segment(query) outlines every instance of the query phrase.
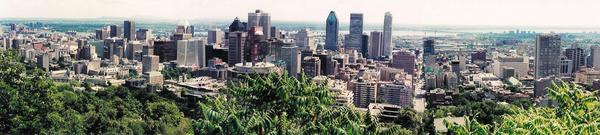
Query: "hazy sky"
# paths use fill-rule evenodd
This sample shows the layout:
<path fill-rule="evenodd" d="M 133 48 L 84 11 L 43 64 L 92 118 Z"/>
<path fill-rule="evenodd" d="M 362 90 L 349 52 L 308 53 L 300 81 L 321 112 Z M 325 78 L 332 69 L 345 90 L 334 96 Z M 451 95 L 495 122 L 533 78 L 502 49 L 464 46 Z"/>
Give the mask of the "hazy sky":
<path fill-rule="evenodd" d="M 405 24 L 466 25 L 517 25 L 540 26 L 600 26 L 600 0 L 594 0 L 0 0 L 0 18 L 85 18 L 108 17 L 125 17 L 129 18 L 152 17 L 174 19 L 211 19 L 230 20 L 235 17 L 239 17 L 245 20 L 248 12 L 252 12 L 256 9 L 261 9 L 271 14 L 272 20 L 289 21 L 324 22 L 328 12 L 332 10 L 336 11 L 341 23 L 347 23 L 349 19 L 349 14 L 353 12 L 364 12 L 366 23 L 382 23 L 385 11 L 390 11 L 394 16 L 394 24 L 398 25 Z"/>

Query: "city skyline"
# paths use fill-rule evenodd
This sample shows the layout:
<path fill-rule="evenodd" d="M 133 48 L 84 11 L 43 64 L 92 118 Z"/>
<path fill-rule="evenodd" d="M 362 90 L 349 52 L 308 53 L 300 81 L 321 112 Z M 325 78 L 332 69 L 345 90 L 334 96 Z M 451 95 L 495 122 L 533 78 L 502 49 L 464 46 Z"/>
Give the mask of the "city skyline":
<path fill-rule="evenodd" d="M 94 18 L 109 17 L 136 18 L 154 18 L 182 20 L 206 19 L 219 20 L 230 20 L 238 16 L 242 20 L 247 20 L 246 14 L 260 8 L 270 14 L 274 21 L 317 22 L 323 22 L 330 11 L 335 11 L 341 23 L 345 24 L 349 18 L 351 13 L 363 13 L 365 24 L 383 23 L 384 14 L 388 11 L 396 18 L 393 24 L 452 25 L 495 25 L 504 26 L 508 25 L 529 26 L 585 26 L 600 27 L 600 15 L 589 13 L 600 12 L 594 5 L 600 4 L 600 2 L 586 0 L 575 3 L 566 1 L 554 0 L 529 0 L 525 1 L 511 0 L 488 0 L 484 1 L 470 0 L 445 1 L 441 0 L 411 1 L 392 1 L 388 0 L 372 1 L 345 0 L 323 1 L 310 0 L 304 1 L 284 1 L 278 0 L 242 1 L 177 0 L 173 1 L 160 0 L 150 1 L 128 0 L 10 0 L 0 1 L 0 18 Z M 110 6 L 110 10 L 105 9 Z"/>

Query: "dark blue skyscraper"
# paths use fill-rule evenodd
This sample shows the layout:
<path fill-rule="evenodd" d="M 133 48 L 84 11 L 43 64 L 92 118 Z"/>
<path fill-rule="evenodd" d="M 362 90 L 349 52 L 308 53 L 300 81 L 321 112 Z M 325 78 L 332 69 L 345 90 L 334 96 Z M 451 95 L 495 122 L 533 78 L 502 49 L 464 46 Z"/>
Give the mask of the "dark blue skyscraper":
<path fill-rule="evenodd" d="M 423 43 L 423 56 L 427 56 L 435 54 L 434 41 L 433 39 L 425 39 Z"/>
<path fill-rule="evenodd" d="M 127 38 L 129 40 L 133 40 L 137 39 L 135 37 L 136 32 L 135 27 L 135 22 L 130 20 L 126 20 L 125 22 L 124 20 L 124 38 Z"/>
<path fill-rule="evenodd" d="M 334 11 L 331 11 L 328 16 L 326 20 L 326 38 L 325 49 L 335 51 L 337 51 L 338 38 L 339 30 L 339 24 L 338 20 Z"/>

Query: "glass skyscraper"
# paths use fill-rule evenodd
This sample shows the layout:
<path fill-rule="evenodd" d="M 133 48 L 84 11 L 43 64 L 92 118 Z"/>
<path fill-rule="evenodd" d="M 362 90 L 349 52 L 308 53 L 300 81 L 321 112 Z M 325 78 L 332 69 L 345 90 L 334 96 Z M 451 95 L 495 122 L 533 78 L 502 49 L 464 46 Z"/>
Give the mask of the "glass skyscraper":
<path fill-rule="evenodd" d="M 345 47 L 346 50 L 356 50 L 359 52 L 363 52 L 362 38 L 363 32 L 363 14 L 361 13 L 352 13 L 350 17 L 350 32 L 348 38 L 350 38 L 346 40 Z"/>
<path fill-rule="evenodd" d="M 393 48 L 392 43 L 392 21 L 392 15 L 390 12 L 386 12 L 385 15 L 384 20 L 383 39 L 383 44 L 382 51 L 383 49 L 382 55 L 385 56 L 391 57 Z"/>
<path fill-rule="evenodd" d="M 326 50 L 337 51 L 338 38 L 339 30 L 339 24 L 338 20 L 334 11 L 331 11 L 328 16 L 326 20 L 326 39 L 325 48 Z"/>

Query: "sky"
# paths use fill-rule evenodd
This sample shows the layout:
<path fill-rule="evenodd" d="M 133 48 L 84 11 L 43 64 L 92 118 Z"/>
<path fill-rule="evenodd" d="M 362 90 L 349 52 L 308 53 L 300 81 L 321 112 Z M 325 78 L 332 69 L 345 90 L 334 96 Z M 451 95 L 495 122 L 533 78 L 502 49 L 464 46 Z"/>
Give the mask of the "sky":
<path fill-rule="evenodd" d="M 365 23 L 377 24 L 383 22 L 385 12 L 389 10 L 393 15 L 395 25 L 409 24 L 416 25 L 483 25 L 506 26 L 555 26 L 600 27 L 600 1 L 596 0 L 0 0 L 0 18 L 87 18 L 110 17 L 171 19 L 176 20 L 212 19 L 217 20 L 231 20 L 236 17 L 245 20 L 248 12 L 252 12 L 256 9 L 260 9 L 271 14 L 272 21 L 324 22 L 330 10 L 336 11 L 340 24 L 349 22 L 350 13 L 363 13 Z"/>

